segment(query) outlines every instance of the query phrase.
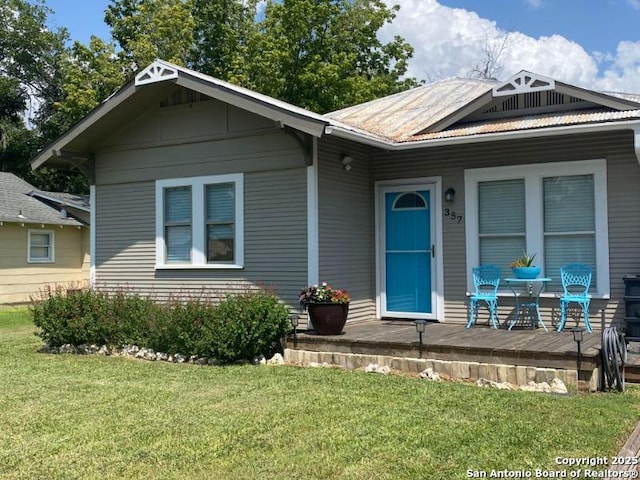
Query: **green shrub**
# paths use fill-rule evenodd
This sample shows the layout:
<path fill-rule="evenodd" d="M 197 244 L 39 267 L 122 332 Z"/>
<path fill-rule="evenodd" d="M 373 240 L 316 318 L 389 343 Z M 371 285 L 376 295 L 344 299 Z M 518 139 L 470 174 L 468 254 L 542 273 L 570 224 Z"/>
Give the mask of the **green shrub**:
<path fill-rule="evenodd" d="M 261 290 L 229 297 L 215 308 L 214 322 L 208 327 L 212 328 L 204 338 L 210 338 L 211 352 L 212 356 L 223 361 L 230 361 L 253 358 L 259 355 L 269 356 L 280 348 L 278 341 L 290 330 L 289 313 L 287 307 L 279 302 L 275 296 Z"/>
<path fill-rule="evenodd" d="M 216 358 L 227 362 L 253 358 L 259 355 L 269 356 L 280 349 L 279 341 L 290 329 L 288 308 L 279 302 L 276 296 L 262 290 L 253 291 L 235 296 L 228 296 L 222 303 L 215 305 L 206 298 L 173 299 L 162 305 L 149 298 L 123 291 L 110 292 L 92 289 L 76 290 L 48 289 L 37 299 L 33 301 L 31 309 L 34 323 L 39 329 L 37 334 L 50 346 L 89 344 L 120 346 L 127 344 L 132 344 L 171 354 L 196 355 Z"/>
<path fill-rule="evenodd" d="M 39 329 L 38 334 L 44 341 L 52 346 L 59 346 L 65 344 L 91 344 L 122 345 L 128 343 L 138 343 L 146 341 L 149 319 L 159 315 L 159 307 L 149 299 L 119 291 L 113 293 L 91 289 L 68 290 L 63 288 L 49 289 L 44 291 L 40 298 L 33 301 L 31 307 L 34 323 Z"/>

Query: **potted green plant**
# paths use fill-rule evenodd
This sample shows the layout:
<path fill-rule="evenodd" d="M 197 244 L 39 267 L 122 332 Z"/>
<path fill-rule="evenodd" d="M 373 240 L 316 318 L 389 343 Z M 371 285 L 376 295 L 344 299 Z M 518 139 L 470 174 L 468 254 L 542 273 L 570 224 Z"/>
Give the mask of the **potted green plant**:
<path fill-rule="evenodd" d="M 321 283 L 323 284 L 308 286 L 300 292 L 299 300 L 305 311 L 308 311 L 311 322 L 315 331 L 321 335 L 337 335 L 341 333 L 348 316 L 349 305 L 351 298 L 348 291 L 341 289 L 334 289 L 325 282 Z"/>
<path fill-rule="evenodd" d="M 512 272 L 515 277 L 521 279 L 536 279 L 540 273 L 541 268 L 535 265 L 534 260 L 537 254 L 528 254 L 523 249 L 522 255 L 516 258 L 511 264 Z"/>

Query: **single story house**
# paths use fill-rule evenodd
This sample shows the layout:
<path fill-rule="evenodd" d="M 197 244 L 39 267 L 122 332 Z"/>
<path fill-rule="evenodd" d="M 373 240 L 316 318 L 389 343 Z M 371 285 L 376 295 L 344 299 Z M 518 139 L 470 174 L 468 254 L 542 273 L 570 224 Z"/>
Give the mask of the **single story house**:
<path fill-rule="evenodd" d="M 323 281 L 352 293 L 349 321 L 395 318 L 465 323 L 473 266 L 490 262 L 499 265 L 507 277 L 510 262 L 524 251 L 535 254 L 544 275 L 553 279 L 542 299 L 544 315 L 553 315 L 558 305 L 560 265 L 579 261 L 593 266 L 592 310 L 605 309 L 608 321 L 624 318 L 624 275 L 640 273 L 640 96 L 596 92 L 523 70 L 506 81 L 451 78 L 332 113 L 320 115 L 188 69 L 157 60 L 34 158 L 32 167 L 76 165 L 90 176 L 92 219 L 91 277 L 97 285 L 128 287 L 160 298 L 185 290 L 239 291 L 258 284 L 273 287 L 281 298 L 296 309 L 300 288 Z M 500 315 L 513 309 L 512 293 L 501 293 Z"/>
<path fill-rule="evenodd" d="M 31 296 L 38 296 L 46 286 L 56 286 L 84 285 L 88 284 L 90 267 L 89 252 L 89 197 L 80 195 L 40 191 L 12 173 L 0 172 L 0 304 L 28 303 Z"/>

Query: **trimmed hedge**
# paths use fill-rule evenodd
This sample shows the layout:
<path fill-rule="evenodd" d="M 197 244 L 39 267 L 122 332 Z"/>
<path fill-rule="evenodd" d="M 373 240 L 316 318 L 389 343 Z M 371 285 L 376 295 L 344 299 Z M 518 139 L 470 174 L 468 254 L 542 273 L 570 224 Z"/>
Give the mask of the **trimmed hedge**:
<path fill-rule="evenodd" d="M 270 356 L 280 349 L 280 339 L 290 331 L 289 312 L 287 307 L 278 301 L 276 296 L 263 290 L 256 290 L 233 296 L 227 296 L 225 300 L 217 304 L 203 298 L 174 299 L 166 303 L 159 303 L 147 297 L 124 291 L 112 292 L 88 289 L 78 290 L 52 289 L 44 291 L 40 298 L 32 302 L 31 309 L 34 324 L 39 328 L 37 335 L 51 346 L 90 344 L 117 346 L 132 344 L 171 354 L 193 355 L 211 357 L 227 362 L 253 358 L 259 355 Z"/>

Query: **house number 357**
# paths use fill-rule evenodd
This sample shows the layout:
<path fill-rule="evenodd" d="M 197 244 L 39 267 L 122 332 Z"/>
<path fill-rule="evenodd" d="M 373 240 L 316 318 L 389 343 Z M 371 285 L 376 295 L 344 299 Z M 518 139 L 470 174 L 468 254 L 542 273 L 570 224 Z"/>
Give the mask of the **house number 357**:
<path fill-rule="evenodd" d="M 445 208 L 444 211 L 444 217 L 448 217 L 451 222 L 454 222 L 460 224 L 463 218 L 463 216 L 462 215 L 458 215 L 455 211 L 451 211 L 449 208 Z"/>

